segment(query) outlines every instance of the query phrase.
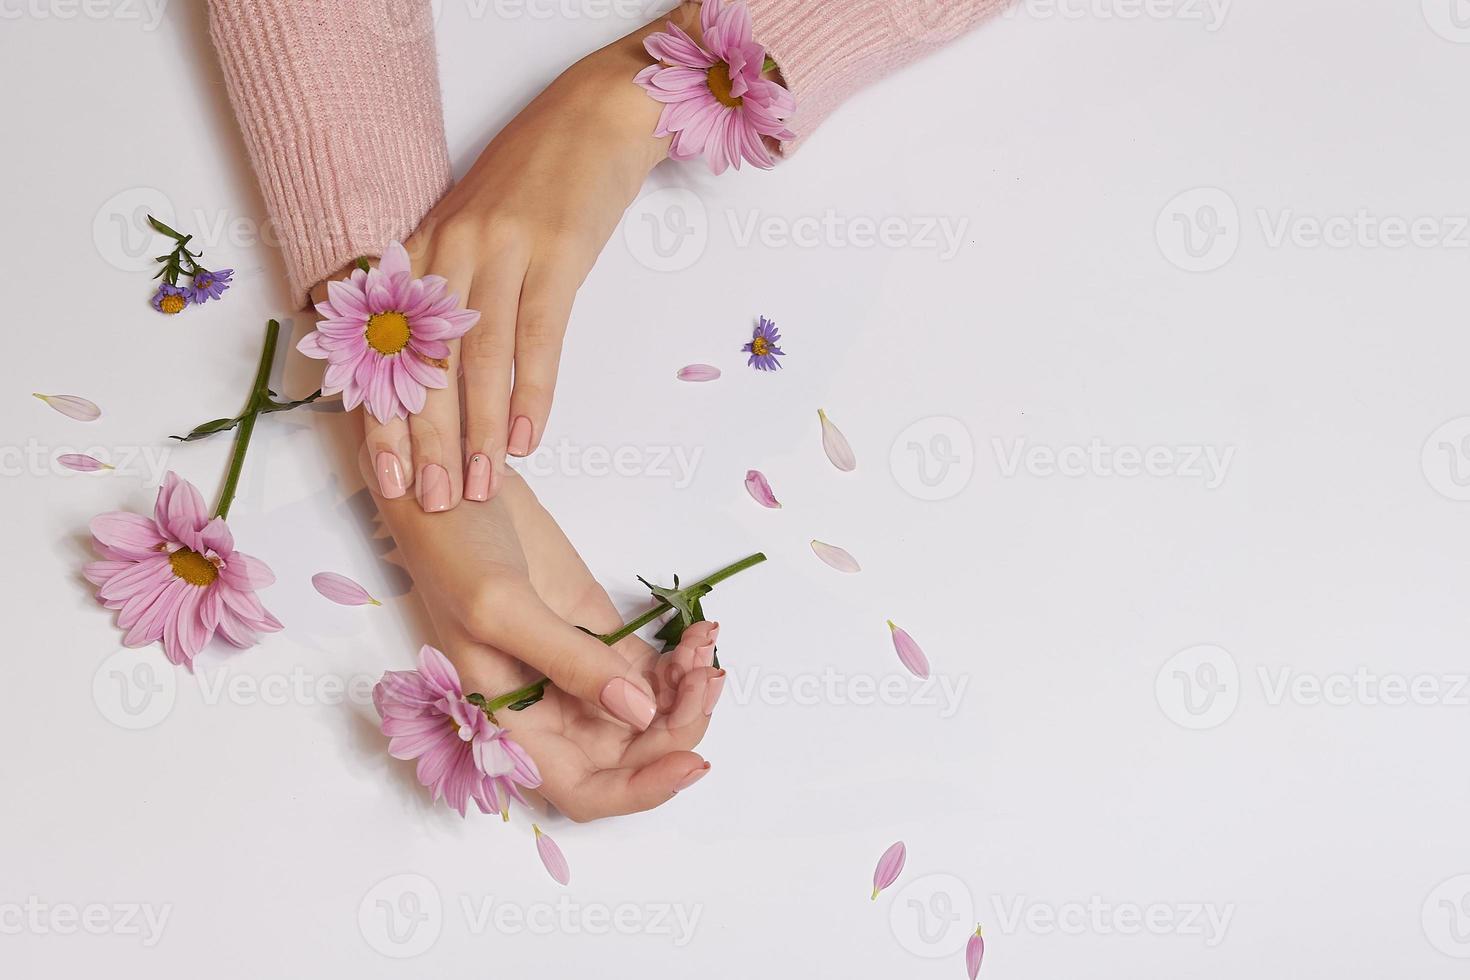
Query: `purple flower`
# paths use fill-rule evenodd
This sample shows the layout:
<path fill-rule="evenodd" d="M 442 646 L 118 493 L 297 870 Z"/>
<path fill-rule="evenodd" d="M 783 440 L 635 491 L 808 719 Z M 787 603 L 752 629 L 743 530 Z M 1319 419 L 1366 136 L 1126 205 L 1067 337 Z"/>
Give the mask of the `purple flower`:
<path fill-rule="evenodd" d="M 233 274 L 233 269 L 225 269 L 213 271 L 200 268 L 192 275 L 192 288 L 186 291 L 191 302 L 197 305 L 202 304 L 211 299 L 219 299 L 228 288 Z"/>
<path fill-rule="evenodd" d="M 753 340 L 742 347 L 742 351 L 750 353 L 747 365 L 762 371 L 777 370 L 781 366 L 776 357 L 785 355 L 778 345 L 781 338 L 775 322 L 762 316 L 753 333 Z"/>
<path fill-rule="evenodd" d="M 151 301 L 152 306 L 157 310 L 166 314 L 173 315 L 182 312 L 189 302 L 189 296 L 187 291 L 169 283 L 161 283 Z"/>

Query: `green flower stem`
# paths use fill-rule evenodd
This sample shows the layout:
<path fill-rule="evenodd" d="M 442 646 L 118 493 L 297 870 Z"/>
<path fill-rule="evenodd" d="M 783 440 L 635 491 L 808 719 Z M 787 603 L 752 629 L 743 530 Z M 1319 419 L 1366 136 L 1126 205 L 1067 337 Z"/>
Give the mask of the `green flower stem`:
<path fill-rule="evenodd" d="M 703 594 L 716 584 L 766 560 L 764 553 L 755 553 L 722 569 L 679 591 L 686 593 Z M 668 601 L 661 601 L 653 607 L 610 634 L 598 635 L 598 639 L 610 647 L 674 608 Z M 519 689 L 484 702 L 481 706 L 492 721 L 494 712 L 532 697 L 540 697 L 550 679 L 543 678 Z"/>
<path fill-rule="evenodd" d="M 236 432 L 230 465 L 215 513 L 217 517 L 226 518 L 236 494 L 245 458 L 258 416 L 271 401 L 268 385 L 270 372 L 274 359 L 279 337 L 280 323 L 273 319 L 268 322 L 265 343 L 245 411 Z"/>

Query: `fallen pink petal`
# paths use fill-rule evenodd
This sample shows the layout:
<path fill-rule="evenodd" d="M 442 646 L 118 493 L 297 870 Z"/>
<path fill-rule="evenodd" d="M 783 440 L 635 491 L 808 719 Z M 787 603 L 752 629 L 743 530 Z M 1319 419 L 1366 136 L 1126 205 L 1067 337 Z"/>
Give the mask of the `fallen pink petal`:
<path fill-rule="evenodd" d="M 569 883 L 570 873 L 567 861 L 562 851 L 553 839 L 540 830 L 534 823 L 533 830 L 535 834 L 537 850 L 544 866 L 552 878 L 560 884 L 565 885 Z"/>
<path fill-rule="evenodd" d="M 680 369 L 676 376 L 678 380 L 689 382 L 706 382 L 718 379 L 721 375 L 720 369 L 712 365 L 704 364 L 691 364 Z"/>
<path fill-rule="evenodd" d="M 839 547 L 819 541 L 813 540 L 810 545 L 814 553 L 825 563 L 836 570 L 846 573 L 857 573 L 862 569 L 854 557 L 845 550 Z"/>
<path fill-rule="evenodd" d="M 818 413 L 822 428 L 823 447 L 829 459 L 838 470 L 850 472 L 856 469 L 855 455 L 847 439 L 826 415 L 824 410 L 819 409 Z"/>
<path fill-rule="evenodd" d="M 913 675 L 926 680 L 930 674 L 930 664 L 922 650 L 909 634 L 889 620 L 888 624 L 896 652 L 901 662 Z"/>
<path fill-rule="evenodd" d="M 880 858 L 874 871 L 872 899 L 875 900 L 880 892 L 890 886 L 897 879 L 903 868 L 906 857 L 906 850 L 904 842 L 900 841 L 891 845 Z"/>
<path fill-rule="evenodd" d="M 101 410 L 96 404 L 84 398 L 72 395 L 49 395 L 38 393 L 33 393 L 34 397 L 40 399 L 57 412 L 79 421 L 95 421 L 101 416 Z"/>
<path fill-rule="evenodd" d="M 360 585 L 351 579 L 337 573 L 323 572 L 313 576 L 311 580 L 315 589 L 326 598 L 341 605 L 353 606 L 370 604 L 380 606 L 381 602 L 372 596 Z"/>
<path fill-rule="evenodd" d="M 759 470 L 748 470 L 745 479 L 745 486 L 753 499 L 764 507 L 774 509 L 779 509 L 783 506 L 776 498 L 766 477 Z"/>
<path fill-rule="evenodd" d="M 984 953 L 985 945 L 982 933 L 981 927 L 977 926 L 975 933 L 969 938 L 966 949 L 966 966 L 969 980 L 976 980 L 980 969 Z"/>
<path fill-rule="evenodd" d="M 80 454 L 65 454 L 57 457 L 58 464 L 70 470 L 78 472 L 96 472 L 102 470 L 110 470 L 114 468 L 110 465 L 102 462 L 88 455 Z"/>

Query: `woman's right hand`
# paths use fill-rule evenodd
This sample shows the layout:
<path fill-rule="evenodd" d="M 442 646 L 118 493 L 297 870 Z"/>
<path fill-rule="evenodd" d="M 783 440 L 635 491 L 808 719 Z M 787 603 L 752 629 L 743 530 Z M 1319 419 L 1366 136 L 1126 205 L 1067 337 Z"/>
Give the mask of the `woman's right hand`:
<path fill-rule="evenodd" d="M 659 805 L 706 774 L 710 765 L 694 750 L 704 735 L 724 683 L 724 671 L 712 667 L 718 625 L 702 622 L 687 629 L 677 649 L 663 656 L 633 635 L 610 647 L 576 627 L 606 635 L 623 622 L 612 602 L 521 477 L 509 470 L 497 499 L 484 507 L 460 507 L 448 514 L 428 515 L 409 500 L 377 498 L 381 512 L 438 630 L 440 646 L 455 664 L 466 689 L 492 699 L 549 676 L 543 700 L 522 711 L 502 710 L 495 717 L 536 761 L 544 780 L 539 792 L 569 818 L 579 821 L 645 810 Z"/>

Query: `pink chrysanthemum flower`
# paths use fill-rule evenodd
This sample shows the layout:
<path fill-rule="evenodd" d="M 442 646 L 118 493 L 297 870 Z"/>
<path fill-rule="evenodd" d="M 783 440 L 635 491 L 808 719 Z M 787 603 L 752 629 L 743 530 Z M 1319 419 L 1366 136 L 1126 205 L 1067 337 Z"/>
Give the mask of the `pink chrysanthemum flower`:
<path fill-rule="evenodd" d="M 297 346 L 304 355 L 329 361 L 322 387 L 323 394 L 342 393 L 344 408 L 351 410 L 363 403 L 377 420 L 383 423 L 423 411 L 428 388 L 445 389 L 449 383 L 446 369 L 450 348 L 446 342 L 463 336 L 479 320 L 479 312 L 459 308 L 457 296 L 446 292 L 447 281 L 440 276 L 412 277 L 408 254 L 400 243 L 391 242 L 376 269 L 353 271 L 347 280 L 328 282 L 328 300 L 315 307 L 324 319 Z"/>
<path fill-rule="evenodd" d="M 84 566 L 84 577 L 99 587 L 97 596 L 107 608 L 118 610 L 118 626 L 127 631 L 123 644 L 134 648 L 161 640 L 169 661 L 191 668 L 194 659 L 216 634 L 240 649 L 257 644 L 260 633 L 277 632 L 283 625 L 261 605 L 255 591 L 274 583 L 274 575 L 263 561 L 235 550 L 232 534 L 223 518 L 210 518 L 198 489 L 170 471 L 158 493 L 153 519 L 127 512 L 105 513 L 90 522 L 96 552 L 104 559 Z"/>
<path fill-rule="evenodd" d="M 739 169 L 742 159 L 767 170 L 775 164 L 761 138 L 794 139 L 784 122 L 794 112 L 795 102 L 789 91 L 777 82 L 762 77 L 766 56 L 764 47 L 753 40 L 753 23 L 745 3 L 704 0 L 701 11 L 703 45 L 669 21 L 666 33 L 654 33 L 644 41 L 647 52 L 662 63 L 642 69 L 634 79 L 653 99 L 665 103 L 654 136 L 673 135 L 669 156 L 679 161 L 704 156 L 713 172 L 721 175 L 730 164 Z"/>
<path fill-rule="evenodd" d="M 423 786 L 432 789 L 434 800 L 444 799 L 463 816 L 471 798 L 483 813 L 500 812 L 507 820 L 510 799 L 525 803 L 519 787 L 535 788 L 542 779 L 532 759 L 477 706 L 467 702 L 455 667 L 440 651 L 427 645 L 421 648 L 418 670 L 386 672 L 373 691 L 373 700 L 381 718 L 381 730 L 389 739 L 389 754 L 401 760 L 417 759 L 416 775 Z"/>

